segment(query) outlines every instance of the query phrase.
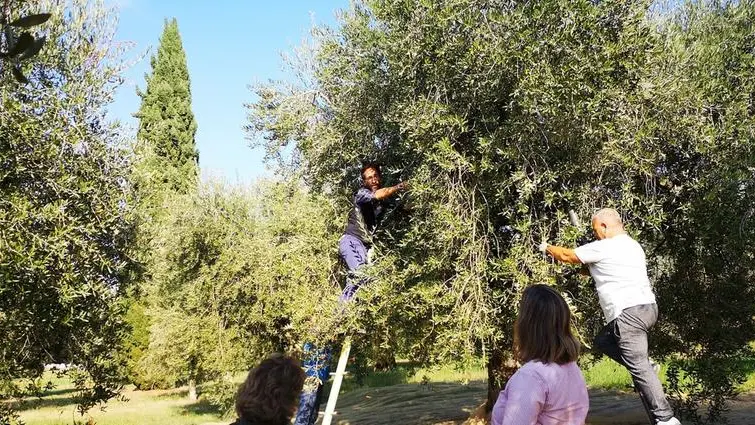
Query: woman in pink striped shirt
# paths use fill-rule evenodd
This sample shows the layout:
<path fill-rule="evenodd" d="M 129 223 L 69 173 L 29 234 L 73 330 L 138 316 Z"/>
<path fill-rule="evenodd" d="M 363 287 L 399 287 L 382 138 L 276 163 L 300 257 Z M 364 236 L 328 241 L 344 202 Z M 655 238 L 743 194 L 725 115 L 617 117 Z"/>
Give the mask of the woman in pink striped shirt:
<path fill-rule="evenodd" d="M 583 425 L 588 411 L 589 403 L 587 388 L 582 374 L 576 363 L 579 353 L 579 343 L 571 331 L 570 322 L 571 315 L 568 305 L 558 292 L 546 285 L 533 285 L 524 291 L 514 332 L 516 356 L 524 364 L 509 380 L 505 388 L 499 395 L 492 412 L 492 425 Z"/>

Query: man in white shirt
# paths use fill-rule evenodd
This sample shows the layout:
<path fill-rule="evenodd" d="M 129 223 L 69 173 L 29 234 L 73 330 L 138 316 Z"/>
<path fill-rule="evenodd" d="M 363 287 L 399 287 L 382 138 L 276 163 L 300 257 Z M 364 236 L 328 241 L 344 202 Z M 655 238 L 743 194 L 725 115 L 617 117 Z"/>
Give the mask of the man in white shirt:
<path fill-rule="evenodd" d="M 647 273 L 645 254 L 641 246 L 625 232 L 620 215 L 613 209 L 601 209 L 592 217 L 592 225 L 597 241 L 572 249 L 542 243 L 538 248 L 560 262 L 587 265 L 595 283 L 606 324 L 595 340 L 595 345 L 604 353 L 628 369 L 638 390 L 642 393 L 657 424 L 662 425 L 680 425 L 664 394 L 661 383 L 650 362 L 648 355 L 648 332 L 657 320 L 658 309 Z"/>

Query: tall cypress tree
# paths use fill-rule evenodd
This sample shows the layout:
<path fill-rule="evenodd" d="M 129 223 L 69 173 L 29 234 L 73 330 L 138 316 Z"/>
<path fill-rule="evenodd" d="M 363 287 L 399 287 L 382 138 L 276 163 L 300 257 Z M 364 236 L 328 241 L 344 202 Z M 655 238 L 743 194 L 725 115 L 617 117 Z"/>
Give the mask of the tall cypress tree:
<path fill-rule="evenodd" d="M 165 200 L 176 194 L 189 194 L 195 191 L 198 183 L 198 154 L 195 144 L 196 123 L 191 107 L 190 82 L 184 49 L 182 45 L 176 18 L 166 21 L 157 52 L 151 59 L 152 74 L 146 75 L 146 90 L 137 92 L 142 101 L 139 111 L 135 115 L 139 120 L 139 129 L 137 135 L 137 162 L 133 170 L 133 180 L 139 199 L 139 214 L 141 218 L 138 232 L 141 262 L 145 265 L 145 276 L 147 280 L 153 279 L 156 252 L 150 247 L 156 230 L 166 219 Z M 131 381 L 138 386 L 152 384 L 149 378 L 140 373 L 138 365 L 149 345 L 147 338 L 150 321 L 144 310 L 150 302 L 140 293 L 136 293 L 132 301 L 127 319 L 134 330 L 126 345 L 129 352 L 129 373 Z"/>
<path fill-rule="evenodd" d="M 158 205 L 164 193 L 189 193 L 196 187 L 198 172 L 198 152 L 195 145 L 195 135 L 197 126 L 191 107 L 190 81 L 186 61 L 186 57 L 181 40 L 176 19 L 166 20 L 157 54 L 151 58 L 152 74 L 145 77 L 147 83 L 145 91 L 137 91 L 142 100 L 139 112 L 135 115 L 139 120 L 139 129 L 137 135 L 143 165 L 139 182 L 139 191 L 144 199 L 153 199 Z"/>

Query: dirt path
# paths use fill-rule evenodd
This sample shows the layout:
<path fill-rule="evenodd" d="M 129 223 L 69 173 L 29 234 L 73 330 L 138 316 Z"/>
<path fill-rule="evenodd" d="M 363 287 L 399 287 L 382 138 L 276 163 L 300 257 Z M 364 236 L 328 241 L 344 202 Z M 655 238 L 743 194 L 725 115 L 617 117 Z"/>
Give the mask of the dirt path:
<path fill-rule="evenodd" d="M 429 424 L 442 425 L 459 425 L 465 422 L 483 401 L 486 390 L 485 383 L 475 382 L 468 385 L 452 384 L 434 384 L 428 385 L 406 384 L 380 388 L 368 388 L 352 391 L 339 397 L 336 420 L 333 422 L 342 425 L 412 425 Z M 641 403 L 634 393 L 605 391 L 590 391 L 590 412 L 588 416 L 588 425 L 646 425 L 647 421 Z M 747 394 L 732 403 L 732 409 L 728 416 L 731 425 L 755 425 L 755 394 Z M 485 425 L 484 421 L 470 422 L 466 425 Z"/>

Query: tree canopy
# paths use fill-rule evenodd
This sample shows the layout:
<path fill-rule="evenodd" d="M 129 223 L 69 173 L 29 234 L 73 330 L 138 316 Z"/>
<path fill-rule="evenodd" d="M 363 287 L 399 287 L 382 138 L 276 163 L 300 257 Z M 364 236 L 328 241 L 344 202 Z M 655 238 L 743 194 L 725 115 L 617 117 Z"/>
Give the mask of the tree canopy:
<path fill-rule="evenodd" d="M 195 190 L 199 173 L 198 164 L 199 157 L 195 142 L 197 126 L 191 107 L 191 95 L 189 73 L 176 19 L 166 20 L 157 53 L 151 59 L 152 73 L 146 76 L 146 90 L 137 92 L 142 100 L 139 111 L 134 115 L 140 120 L 137 138 L 141 164 L 136 175 L 136 182 L 142 201 L 160 207 L 163 193 L 189 193 Z"/>
<path fill-rule="evenodd" d="M 655 335 L 656 353 L 680 355 L 672 371 L 671 390 L 684 393 L 690 408 L 702 399 L 709 401 L 714 417 L 737 377 L 730 360 L 745 349 L 753 334 L 750 202 L 753 159 L 753 75 L 752 2 L 690 2 L 662 10 L 645 1 L 603 2 L 558 0 L 537 2 L 454 0 L 437 2 L 357 1 L 342 17 L 338 29 L 315 28 L 315 48 L 298 56 L 299 85 L 265 84 L 257 88 L 258 100 L 249 106 L 249 132 L 260 136 L 270 158 L 283 159 L 284 169 L 301 175 L 337 200 L 353 190 L 359 163 L 367 158 L 385 164 L 387 180 L 410 179 L 412 211 L 383 233 L 378 264 L 373 268 L 382 303 L 368 306 L 386 324 L 385 343 L 407 350 L 415 358 L 435 361 L 483 356 L 489 360 L 491 395 L 504 383 L 510 352 L 513 320 L 521 290 L 530 283 L 549 282 L 561 289 L 574 309 L 582 339 L 588 344 L 602 322 L 590 281 L 566 277 L 564 267 L 546 262 L 534 248 L 544 238 L 563 245 L 574 245 L 587 231 L 587 220 L 598 207 L 615 206 L 647 251 L 663 317 Z M 582 228 L 568 223 L 567 210 L 574 209 L 583 220 Z"/>
<path fill-rule="evenodd" d="M 120 48 L 110 45 L 113 14 L 99 2 L 79 1 L 44 1 L 36 2 L 13 2 L 12 16 L 28 16 L 45 10 L 52 16 L 43 26 L 47 40 L 39 54 L 21 64 L 27 84 L 16 84 L 14 74 L 4 65 L 0 77 L 0 262 L 0 376 L 0 399 L 14 399 L 40 390 L 45 384 L 38 380 L 46 363 L 69 363 L 78 392 L 76 398 L 83 410 L 116 395 L 122 385 L 118 349 L 124 331 L 122 298 L 137 267 L 131 255 L 133 235 L 132 200 L 128 179 L 129 156 L 115 128 L 105 121 L 103 106 L 110 101 L 120 70 Z M 11 404 L 0 404 L 0 422 L 7 423 L 15 418 Z"/>
<path fill-rule="evenodd" d="M 668 385 L 678 404 L 699 422 L 698 407 L 706 402 L 710 418 L 718 417 L 743 375 L 739 363 L 755 334 L 753 280 L 755 133 L 755 2 L 688 1 L 665 8 L 649 1 L 601 2 L 586 0 L 448 0 L 438 1 L 356 0 L 334 28 L 314 27 L 312 44 L 293 55 L 297 81 L 259 84 L 248 108 L 248 133 L 283 177 L 244 189 L 200 181 L 188 68 L 176 20 L 167 21 L 143 91 L 136 142 L 125 145 L 122 129 L 105 121 L 104 111 L 120 78 L 122 50 L 112 43 L 114 14 L 99 0 L 46 0 L 39 2 L 6 1 L 1 24 L 17 23 L 0 37 L 0 299 L 0 371 L 0 399 L 18 399 L 43 390 L 43 364 L 69 362 L 83 410 L 118 394 L 125 369 L 139 387 L 168 386 L 214 381 L 204 389 L 212 402 L 227 405 L 234 388 L 229 375 L 247 368 L 270 351 L 298 350 L 305 341 L 323 346 L 351 334 L 360 367 L 396 355 L 425 365 L 485 359 L 492 400 L 513 370 L 512 331 L 519 300 L 526 285 L 544 282 L 556 287 L 570 303 L 579 337 L 587 348 L 603 321 L 592 282 L 543 257 L 535 248 L 543 239 L 569 247 L 590 239 L 589 217 L 600 206 L 619 209 L 631 235 L 643 245 L 662 316 L 651 338 L 653 356 L 669 360 Z M 376 262 L 366 269 L 370 281 L 347 307 L 336 308 L 344 271 L 337 257 L 337 245 L 364 160 L 381 163 L 386 185 L 408 180 L 410 188 L 378 229 Z M 41 21 L 22 46 L 18 20 L 26 15 Z M 0 403 L 0 424 L 15 421 L 12 404 Z M 582 223 L 568 219 L 573 210 Z"/>

